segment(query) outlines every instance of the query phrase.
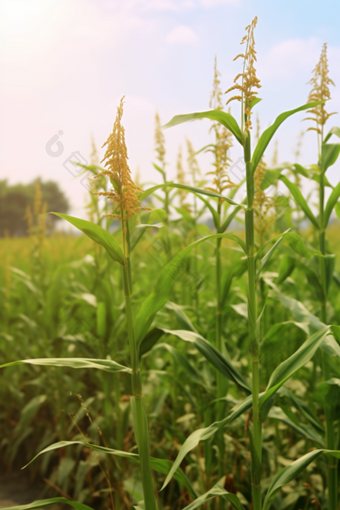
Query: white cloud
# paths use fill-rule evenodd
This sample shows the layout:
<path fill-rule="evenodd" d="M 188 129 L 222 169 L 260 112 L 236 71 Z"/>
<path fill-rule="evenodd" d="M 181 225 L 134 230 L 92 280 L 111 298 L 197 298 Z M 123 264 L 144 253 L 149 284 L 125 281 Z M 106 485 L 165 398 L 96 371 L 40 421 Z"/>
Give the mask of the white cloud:
<path fill-rule="evenodd" d="M 198 42 L 198 38 L 193 29 L 185 25 L 181 25 L 174 28 L 166 37 L 166 42 L 173 44 L 183 44 L 194 45 Z"/>
<path fill-rule="evenodd" d="M 272 78 L 287 78 L 294 75 L 302 73 L 309 77 L 319 58 L 321 50 L 322 42 L 318 39 L 313 37 L 306 40 L 298 39 L 290 39 L 283 41 L 269 50 L 266 56 L 259 58 L 259 72 L 263 77 Z"/>
<path fill-rule="evenodd" d="M 129 12 L 135 12 L 138 8 L 141 12 L 146 11 L 167 11 L 180 12 L 194 8 L 196 5 L 195 0 L 125 0 L 125 8 L 128 8 Z"/>
<path fill-rule="evenodd" d="M 227 4 L 234 4 L 239 2 L 239 0 L 200 0 L 200 4 L 204 7 L 214 7 L 218 5 Z"/>

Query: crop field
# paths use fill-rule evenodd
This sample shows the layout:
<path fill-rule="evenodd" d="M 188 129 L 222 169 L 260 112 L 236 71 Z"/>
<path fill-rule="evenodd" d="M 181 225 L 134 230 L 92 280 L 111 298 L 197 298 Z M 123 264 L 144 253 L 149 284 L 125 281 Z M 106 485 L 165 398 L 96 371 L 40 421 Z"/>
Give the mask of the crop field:
<path fill-rule="evenodd" d="M 235 43 L 239 73 L 224 96 L 215 59 L 210 109 L 196 113 L 174 112 L 173 120 L 156 117 L 154 167 L 160 180 L 151 186 L 132 176 L 129 165 L 123 114 L 128 97 L 119 101 L 112 131 L 104 145 L 104 160 L 99 162 L 95 146 L 89 164 L 79 164 L 80 175 L 91 172 L 91 189 L 87 197 L 87 220 L 59 212 L 46 212 L 37 180 L 34 207 L 26 211 L 27 237 L 6 235 L 0 241 L 0 425 L 0 466 L 3 473 L 16 473 L 24 466 L 31 485 L 43 483 L 40 499 L 27 505 L 11 506 L 12 510 L 73 507 L 77 510 L 192 510 L 199 507 L 205 510 L 339 510 L 340 409 L 340 182 L 332 186 L 326 173 L 337 161 L 340 151 L 340 128 L 332 126 L 332 70 L 328 68 L 326 43 L 313 70 L 308 101 L 282 113 L 279 109 L 276 120 L 262 131 L 257 113 L 261 84 L 257 75 L 255 41 L 257 17 L 245 29 L 240 51 Z M 312 130 L 319 158 L 308 166 L 299 164 L 299 140 L 295 161 L 267 160 L 265 152 L 285 120 L 307 117 L 304 127 Z M 168 130 L 186 122 L 189 133 L 193 121 L 209 118 L 214 142 L 199 148 L 184 140 L 188 151 L 187 170 L 178 158 L 176 179 L 169 179 L 165 137 Z M 46 220 L 53 214 L 59 216 L 65 233 L 50 233 Z M 229 152 L 236 145 L 243 151 L 243 165 L 235 168 Z M 240 113 L 237 119 L 228 110 L 230 101 L 238 102 Z M 200 163 L 203 153 L 210 156 L 210 167 L 202 172 Z"/>

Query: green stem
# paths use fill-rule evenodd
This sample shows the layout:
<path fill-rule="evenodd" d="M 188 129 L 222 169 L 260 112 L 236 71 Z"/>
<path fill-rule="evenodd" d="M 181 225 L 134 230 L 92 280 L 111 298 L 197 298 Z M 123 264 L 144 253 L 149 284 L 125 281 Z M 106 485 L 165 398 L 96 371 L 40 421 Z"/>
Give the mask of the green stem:
<path fill-rule="evenodd" d="M 221 239 L 217 239 L 216 244 L 216 296 L 217 300 L 216 307 L 216 347 L 218 351 L 222 353 L 222 314 L 221 291 Z M 220 430 L 217 436 L 217 441 L 219 453 L 218 474 L 220 478 L 224 475 L 224 451 L 225 447 L 223 430 Z M 217 381 L 217 398 L 221 398 L 225 396 L 225 378 L 218 369 L 216 373 Z M 223 402 L 218 402 L 216 408 L 217 415 L 216 417 L 217 421 L 223 419 L 223 416 L 225 407 Z M 221 217 L 221 205 L 219 202 L 217 211 L 219 216 L 219 224 Z M 221 500 L 222 509 L 224 507 L 223 500 Z"/>
<path fill-rule="evenodd" d="M 252 393 L 253 401 L 252 405 L 253 417 L 253 445 L 251 450 L 252 464 L 252 486 L 253 510 L 261 510 L 262 506 L 261 489 L 262 448 L 262 428 L 260 417 L 258 404 L 259 394 L 259 347 L 257 331 L 257 310 L 256 287 L 256 271 L 254 241 L 254 209 L 253 204 L 255 191 L 254 178 L 254 174 L 251 162 L 251 143 L 250 134 L 247 133 L 244 148 L 244 158 L 246 166 L 247 206 L 245 217 L 245 225 L 248 271 L 248 317 L 249 339 L 250 352 L 252 363 Z"/>
<path fill-rule="evenodd" d="M 329 510 L 337 510 L 338 506 L 338 496 L 339 492 L 338 483 L 338 472 L 337 463 L 331 455 L 327 456 L 328 486 L 328 506 Z M 324 174 L 322 170 L 320 177 L 319 200 L 319 219 L 320 223 L 319 244 L 320 251 L 324 256 L 326 253 L 324 215 Z M 322 290 L 321 313 L 321 320 L 327 325 L 327 280 L 325 259 L 320 256 L 319 261 L 320 278 Z M 326 448 L 332 450 L 336 449 L 336 437 L 332 409 L 326 404 L 324 409 L 326 422 Z M 326 382 L 331 376 L 329 365 L 327 361 L 327 354 L 322 351 L 322 362 L 323 378 Z"/>
<path fill-rule="evenodd" d="M 167 260 L 169 261 L 171 258 L 171 248 L 169 232 L 169 192 L 167 186 L 164 190 L 165 196 L 164 205 L 164 209 L 166 213 L 166 217 L 165 222 L 166 234 L 165 232 L 167 247 Z M 164 183 L 166 183 L 166 177 L 164 173 L 163 178 Z"/>
<path fill-rule="evenodd" d="M 127 324 L 132 372 L 131 376 L 133 397 L 131 399 L 134 427 L 139 454 L 141 475 L 143 488 L 145 508 L 147 510 L 157 510 L 157 506 L 151 468 L 150 455 L 149 434 L 146 414 L 144 400 L 142 393 L 142 384 L 140 372 L 138 347 L 135 336 L 132 307 L 132 287 L 130 257 L 130 248 L 128 222 L 124 219 L 122 223 L 123 233 L 124 264 L 123 269 L 123 276 Z"/>

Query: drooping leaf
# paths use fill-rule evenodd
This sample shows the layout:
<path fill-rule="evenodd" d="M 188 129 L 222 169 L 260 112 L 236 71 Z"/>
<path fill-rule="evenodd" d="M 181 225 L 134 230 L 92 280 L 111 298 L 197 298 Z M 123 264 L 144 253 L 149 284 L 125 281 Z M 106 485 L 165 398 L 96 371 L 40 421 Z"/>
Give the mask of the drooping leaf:
<path fill-rule="evenodd" d="M 164 335 L 164 331 L 158 328 L 154 328 L 148 332 L 142 340 L 139 347 L 139 355 L 140 357 L 148 353 L 154 346 L 163 335 Z"/>
<path fill-rule="evenodd" d="M 119 364 L 114 361 L 110 360 L 82 358 L 41 358 L 39 359 L 34 359 L 20 360 L 12 362 L 7 363 L 0 366 L 0 368 L 4 368 L 17 365 L 24 364 L 28 364 L 44 366 L 63 367 L 76 368 L 93 368 L 112 373 L 123 372 L 132 373 L 131 369 Z"/>
<path fill-rule="evenodd" d="M 141 201 L 145 199 L 159 189 L 164 189 L 168 187 L 172 188 L 181 189 L 188 191 L 194 194 L 202 195 L 207 196 L 228 202 L 229 204 L 242 207 L 246 207 L 241 204 L 237 203 L 228 197 L 224 196 L 212 191 L 201 188 L 191 186 L 172 182 L 168 182 L 163 184 L 157 185 L 142 192 L 139 196 L 139 200 Z"/>
<path fill-rule="evenodd" d="M 299 112 L 307 109 L 312 108 L 322 103 L 323 102 L 313 102 L 301 106 L 292 110 L 281 113 L 276 119 L 272 125 L 263 132 L 259 140 L 253 153 L 252 162 L 253 173 L 255 171 L 267 147 L 274 135 L 277 130 L 284 121 L 292 115 Z"/>
<path fill-rule="evenodd" d="M 29 504 L 19 505 L 3 508 L 3 510 L 32 510 L 58 504 L 64 504 L 72 507 L 78 510 L 95 510 L 92 508 L 85 504 L 70 500 L 64 497 L 55 497 L 51 498 L 42 500 L 38 500 Z"/>
<path fill-rule="evenodd" d="M 216 422 L 205 428 L 195 430 L 185 441 L 181 447 L 172 467 L 168 474 L 161 490 L 162 490 L 168 485 L 176 470 L 180 465 L 182 461 L 188 453 L 198 445 L 200 441 L 204 441 L 209 439 L 215 435 L 217 431 L 222 429 L 226 426 L 234 421 L 251 407 L 252 403 L 252 396 L 249 396 L 231 412 L 231 414 L 221 421 Z"/>
<path fill-rule="evenodd" d="M 329 132 L 326 136 L 324 140 L 324 143 L 327 143 L 331 136 L 334 134 L 340 138 L 340 128 L 335 126 L 329 131 Z"/>
<path fill-rule="evenodd" d="M 322 146 L 321 162 L 320 166 L 321 166 L 323 172 L 326 172 L 327 169 L 335 163 L 338 158 L 340 151 L 340 144 L 333 144 L 323 143 Z"/>
<path fill-rule="evenodd" d="M 196 328 L 194 326 L 189 318 L 184 311 L 182 306 L 178 305 L 177 304 L 170 301 L 166 304 L 166 308 L 172 310 L 174 313 L 176 317 L 178 323 L 180 327 L 189 331 L 192 331 L 197 332 Z"/>
<path fill-rule="evenodd" d="M 251 392 L 250 388 L 242 376 L 229 360 L 226 359 L 216 348 L 200 335 L 197 333 L 192 331 L 178 330 L 172 330 L 162 329 L 165 333 L 176 336 L 184 341 L 192 343 L 202 355 L 226 377 L 232 381 L 248 393 Z"/>
<path fill-rule="evenodd" d="M 335 451 L 319 449 L 311 452 L 298 459 L 291 464 L 280 471 L 274 476 L 267 492 L 263 505 L 263 510 L 269 510 L 271 505 L 271 501 L 276 491 L 293 480 L 312 462 L 318 458 L 322 453 L 327 453 L 337 458 L 340 458 L 340 451 Z"/>
<path fill-rule="evenodd" d="M 324 221 L 323 228 L 326 228 L 328 224 L 331 214 L 334 208 L 337 203 L 340 196 L 340 181 L 334 188 L 331 193 L 327 201 L 326 206 L 324 212 Z"/>
<path fill-rule="evenodd" d="M 163 223 L 159 223 L 155 224 L 140 224 L 138 225 L 134 228 L 130 238 L 130 245 L 131 253 L 135 247 L 138 243 L 144 234 L 146 230 L 150 228 L 154 228 L 159 229 L 163 227 Z"/>
<path fill-rule="evenodd" d="M 60 441 L 53 444 L 44 449 L 35 456 L 25 467 L 32 463 L 36 458 L 43 454 L 65 447 L 75 445 L 81 445 L 96 451 L 107 454 L 129 459 L 135 462 L 139 462 L 139 454 L 117 450 L 85 442 L 86 441 Z M 160 459 L 151 457 L 151 467 L 156 471 L 165 474 L 173 467 L 173 463 L 171 461 L 164 459 Z M 174 475 L 174 478 L 187 488 L 192 497 L 196 498 L 197 496 L 189 480 L 181 469 L 176 468 Z"/>
<path fill-rule="evenodd" d="M 190 363 L 184 355 L 180 353 L 177 349 L 170 345 L 166 343 L 162 343 L 155 346 L 154 350 L 159 349 L 164 349 L 168 351 L 173 357 L 176 364 L 182 366 L 185 372 L 186 376 L 193 380 L 197 384 L 203 385 L 203 383 L 201 374 L 197 371 L 195 367 Z"/>
<path fill-rule="evenodd" d="M 284 175 L 280 175 L 279 179 L 285 184 L 293 196 L 298 205 L 299 205 L 305 214 L 315 227 L 319 229 L 319 224 L 317 220 L 308 205 L 306 200 L 303 196 L 300 190 L 297 185 L 292 182 Z"/>
<path fill-rule="evenodd" d="M 74 226 L 85 234 L 94 241 L 104 247 L 107 252 L 112 259 L 124 265 L 124 256 L 120 246 L 115 238 L 107 231 L 98 225 L 82 219 L 73 217 L 65 214 L 52 212 L 51 214 L 54 214 L 66 220 Z"/>
<path fill-rule="evenodd" d="M 285 383 L 292 375 L 309 361 L 314 355 L 316 351 L 321 345 L 329 332 L 330 328 L 328 327 L 324 327 L 307 339 L 295 353 L 277 367 L 271 375 L 266 390 L 261 398 L 259 402 L 259 408 Z"/>
<path fill-rule="evenodd" d="M 277 279 L 277 283 L 280 284 L 284 282 L 292 273 L 295 267 L 295 262 L 294 258 L 288 255 L 283 255 L 280 262 L 278 278 Z"/>
<path fill-rule="evenodd" d="M 156 314 L 165 304 L 169 298 L 172 285 L 180 275 L 185 263 L 186 256 L 190 253 L 193 248 L 206 241 L 210 241 L 216 238 L 227 238 L 238 243 L 245 252 L 246 248 L 244 241 L 237 236 L 232 234 L 215 234 L 205 237 L 194 242 L 182 250 L 173 257 L 161 271 L 154 288 L 152 292 L 144 302 L 136 318 L 136 339 L 139 344 L 147 332 Z"/>
<path fill-rule="evenodd" d="M 154 163 L 153 164 L 153 165 L 156 170 L 161 173 L 161 174 L 164 178 L 165 181 L 166 172 L 165 174 L 165 172 L 160 166 Z"/>
<path fill-rule="evenodd" d="M 167 128 L 175 126 L 185 122 L 205 118 L 212 120 L 217 121 L 228 129 L 235 137 L 242 146 L 244 142 L 242 132 L 235 118 L 230 114 L 226 112 L 219 110 L 212 110 L 210 111 L 187 114 L 182 115 L 178 115 L 172 118 L 170 122 L 165 125 L 164 128 Z"/>
<path fill-rule="evenodd" d="M 273 406 L 268 413 L 268 417 L 272 419 L 278 420 L 284 423 L 297 432 L 306 438 L 313 441 L 322 447 L 325 446 L 323 437 L 315 431 L 315 429 L 302 423 L 299 423 L 297 419 L 295 420 L 290 419 L 280 407 Z"/>
<path fill-rule="evenodd" d="M 189 505 L 185 506 L 183 510 L 193 510 L 200 507 L 208 501 L 216 497 L 223 497 L 227 501 L 231 503 L 236 510 L 245 510 L 243 506 L 236 495 L 228 492 L 218 483 L 208 491 L 204 494 L 200 496 L 191 503 Z"/>
<path fill-rule="evenodd" d="M 219 233 L 221 233 L 225 232 L 228 228 L 233 219 L 236 217 L 237 213 L 241 210 L 241 206 L 238 206 L 234 208 L 234 209 L 225 220 L 218 230 Z"/>
<path fill-rule="evenodd" d="M 325 429 L 321 421 L 314 413 L 310 405 L 296 396 L 292 391 L 284 387 L 279 389 L 279 395 L 286 397 L 291 400 L 292 403 L 301 413 L 317 430 L 321 435 L 325 435 Z"/>

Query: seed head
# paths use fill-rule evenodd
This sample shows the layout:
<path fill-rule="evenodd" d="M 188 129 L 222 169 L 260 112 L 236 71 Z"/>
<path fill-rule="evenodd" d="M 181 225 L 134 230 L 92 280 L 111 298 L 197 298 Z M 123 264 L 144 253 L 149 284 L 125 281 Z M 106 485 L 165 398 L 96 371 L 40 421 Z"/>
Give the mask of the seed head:
<path fill-rule="evenodd" d="M 227 189 L 235 186 L 230 179 L 227 169 L 230 162 L 229 151 L 232 146 L 232 134 L 223 126 L 217 122 L 212 125 L 211 130 L 215 131 L 215 141 L 214 148 L 209 150 L 214 153 L 215 159 L 213 166 L 215 167 L 213 171 L 207 173 L 207 175 L 212 175 L 213 179 L 212 186 L 205 189 L 222 194 L 223 191 Z M 220 88 L 220 82 L 219 78 L 220 74 L 217 68 L 217 61 L 215 56 L 214 67 L 213 89 L 210 100 L 210 107 L 219 110 L 223 110 L 222 97 L 222 92 Z"/>
<path fill-rule="evenodd" d="M 254 178 L 255 189 L 254 202 L 255 221 L 254 225 L 255 231 L 259 234 L 261 246 L 263 244 L 265 232 L 275 219 L 275 215 L 269 213 L 272 208 L 276 205 L 275 199 L 266 195 L 265 191 L 262 188 L 262 184 L 265 178 L 267 164 L 266 166 L 263 155 L 255 171 Z M 257 141 L 260 137 L 260 125 L 259 118 L 257 115 L 257 131 L 256 135 Z"/>
<path fill-rule="evenodd" d="M 185 179 L 185 173 L 183 169 L 182 149 L 181 145 L 179 148 L 177 160 L 177 182 L 181 184 L 186 184 Z M 186 198 L 187 194 L 187 192 L 183 189 L 179 189 L 178 192 L 180 202 L 180 206 L 183 207 L 185 198 Z"/>
<path fill-rule="evenodd" d="M 127 151 L 125 140 L 125 130 L 121 123 L 123 112 L 124 97 L 120 100 L 120 104 L 117 108 L 117 113 L 112 132 L 103 146 L 107 146 L 106 152 L 102 161 L 107 169 L 97 174 L 96 178 L 103 175 L 110 177 L 113 188 L 107 192 L 97 192 L 95 194 L 107 197 L 117 204 L 117 209 L 120 214 L 110 214 L 105 216 L 115 217 L 121 220 L 125 219 L 129 220 L 132 215 L 136 215 L 136 211 L 144 208 L 138 207 L 139 201 L 137 193 L 143 191 L 132 181 L 131 172 L 127 160 L 128 160 Z"/>
<path fill-rule="evenodd" d="M 329 72 L 327 54 L 327 44 L 324 42 L 319 61 L 313 71 L 314 75 L 309 83 L 313 86 L 308 97 L 308 102 L 323 101 L 331 99 L 329 85 L 335 86 L 334 82 L 328 76 Z M 311 120 L 316 122 L 316 127 L 311 127 L 306 130 L 316 130 L 321 136 L 322 132 L 322 129 L 328 118 L 336 112 L 328 113 L 325 108 L 325 102 L 307 111 L 314 116 L 303 120 Z"/>
<path fill-rule="evenodd" d="M 157 154 L 157 158 L 161 165 L 164 170 L 165 162 L 165 139 L 161 126 L 160 118 L 158 112 L 156 112 L 155 119 L 155 150 Z"/>
<path fill-rule="evenodd" d="M 38 180 L 36 180 L 35 185 L 35 189 L 34 208 L 34 213 L 35 217 L 38 217 L 41 211 L 42 196 L 41 192 L 41 188 L 40 181 Z"/>
<path fill-rule="evenodd" d="M 187 160 L 190 171 L 194 185 L 196 184 L 197 176 L 201 174 L 197 159 L 195 156 L 195 152 L 192 144 L 190 140 L 186 139 L 187 146 L 188 156 Z"/>
<path fill-rule="evenodd" d="M 260 81 L 256 75 L 255 63 L 257 59 L 256 58 L 254 32 L 258 19 L 256 16 L 251 23 L 245 29 L 247 33 L 243 38 L 240 44 L 246 44 L 245 52 L 237 55 L 234 59 L 243 58 L 243 72 L 237 75 L 234 80 L 235 85 L 229 88 L 226 92 L 227 93 L 234 90 L 240 91 L 241 95 L 236 95 L 230 98 L 227 102 L 227 104 L 231 101 L 236 99 L 242 103 L 242 118 L 243 116 L 243 111 L 246 116 L 245 129 L 246 133 L 252 127 L 250 118 L 251 114 L 250 104 L 256 97 L 258 93 L 254 88 L 261 88 Z M 241 78 L 242 78 L 241 84 L 236 82 Z"/>
<path fill-rule="evenodd" d="M 214 66 L 214 72 L 213 89 L 211 94 L 209 106 L 213 109 L 223 110 L 222 96 L 222 92 L 220 86 L 220 81 L 219 76 L 221 76 L 220 73 L 217 68 L 217 59 L 215 55 Z"/>

